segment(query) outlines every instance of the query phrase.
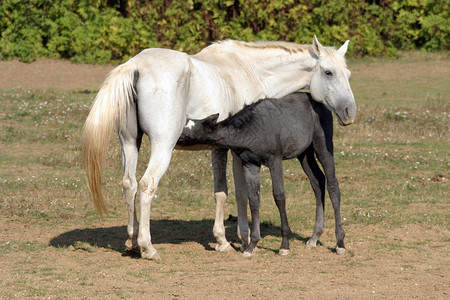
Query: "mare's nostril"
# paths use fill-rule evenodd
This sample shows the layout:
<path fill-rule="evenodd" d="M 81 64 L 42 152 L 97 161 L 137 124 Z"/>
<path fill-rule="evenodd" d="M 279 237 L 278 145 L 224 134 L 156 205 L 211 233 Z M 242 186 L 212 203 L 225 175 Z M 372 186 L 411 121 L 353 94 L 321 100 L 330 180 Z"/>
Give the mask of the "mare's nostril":
<path fill-rule="evenodd" d="M 349 107 L 345 108 L 344 113 L 345 120 L 346 118 L 348 121 L 349 117 L 349 108 L 347 108 Z"/>

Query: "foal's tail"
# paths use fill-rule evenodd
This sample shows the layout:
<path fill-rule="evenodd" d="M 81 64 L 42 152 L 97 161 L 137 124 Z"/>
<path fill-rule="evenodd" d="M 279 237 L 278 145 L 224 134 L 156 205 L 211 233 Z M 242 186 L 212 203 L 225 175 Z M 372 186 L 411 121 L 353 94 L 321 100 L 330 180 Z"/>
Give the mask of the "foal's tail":
<path fill-rule="evenodd" d="M 135 81 L 138 75 L 137 70 L 133 64 L 125 63 L 112 70 L 102 85 L 100 90 L 97 95 L 84 125 L 82 136 L 82 153 L 84 160 L 86 176 L 87 182 L 97 210 L 101 217 L 107 212 L 101 188 L 102 180 L 102 170 L 104 165 L 106 153 L 109 142 L 114 125 L 120 130 L 126 117 L 127 108 L 135 100 Z"/>

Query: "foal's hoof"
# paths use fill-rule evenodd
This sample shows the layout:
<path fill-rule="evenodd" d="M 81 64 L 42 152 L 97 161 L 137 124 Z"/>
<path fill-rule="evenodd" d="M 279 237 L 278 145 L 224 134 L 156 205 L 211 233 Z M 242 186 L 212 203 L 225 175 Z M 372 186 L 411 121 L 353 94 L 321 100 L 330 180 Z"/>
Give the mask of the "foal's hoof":
<path fill-rule="evenodd" d="M 253 254 L 253 252 L 249 252 L 245 251 L 244 253 L 243 251 L 242 257 L 247 258 L 252 256 Z"/>
<path fill-rule="evenodd" d="M 344 255 L 346 253 L 346 249 L 345 248 L 337 247 L 336 246 L 336 251 L 337 255 Z"/>
<path fill-rule="evenodd" d="M 152 260 L 161 260 L 161 258 L 158 252 L 154 249 L 152 250 L 148 249 L 144 251 L 141 251 L 141 257 L 145 259 Z"/>
<path fill-rule="evenodd" d="M 259 250 L 258 249 L 256 246 L 255 246 L 253 250 L 254 251 L 247 251 L 247 250 L 243 252 L 242 256 L 245 257 L 250 257 Z"/>
<path fill-rule="evenodd" d="M 310 250 L 316 248 L 316 243 L 315 243 L 308 241 L 305 246 L 305 250 Z"/>
<path fill-rule="evenodd" d="M 218 244 L 216 244 L 215 249 L 216 251 L 221 252 L 229 252 L 234 251 L 234 249 L 229 242 L 226 243 L 222 245 Z"/>
<path fill-rule="evenodd" d="M 280 249 L 278 255 L 281 256 L 287 256 L 290 252 L 290 250 L 288 249 Z"/>
<path fill-rule="evenodd" d="M 240 250 L 241 252 L 245 252 L 248 247 L 249 247 L 250 243 L 250 241 L 248 242 L 242 242 L 241 247 L 240 245 Z"/>

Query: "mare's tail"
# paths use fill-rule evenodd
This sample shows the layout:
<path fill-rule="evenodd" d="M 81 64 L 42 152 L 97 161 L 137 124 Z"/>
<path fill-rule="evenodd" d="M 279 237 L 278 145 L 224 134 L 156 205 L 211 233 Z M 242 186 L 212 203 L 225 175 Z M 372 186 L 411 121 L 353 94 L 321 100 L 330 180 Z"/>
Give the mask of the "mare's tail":
<path fill-rule="evenodd" d="M 125 63 L 112 70 L 102 85 L 100 90 L 97 95 L 84 125 L 82 136 L 82 153 L 84 160 L 86 176 L 87 182 L 96 208 L 101 217 L 107 212 L 101 188 L 102 180 L 102 170 L 104 165 L 106 153 L 109 142 L 114 125 L 120 130 L 126 117 L 127 107 L 134 101 L 135 95 L 135 81 L 137 78 L 137 71 L 134 65 L 129 63 Z"/>

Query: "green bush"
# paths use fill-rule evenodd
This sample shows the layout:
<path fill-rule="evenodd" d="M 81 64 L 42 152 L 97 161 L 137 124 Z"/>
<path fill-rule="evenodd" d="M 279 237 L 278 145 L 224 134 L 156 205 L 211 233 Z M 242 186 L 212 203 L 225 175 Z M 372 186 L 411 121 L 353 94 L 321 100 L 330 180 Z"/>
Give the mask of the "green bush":
<path fill-rule="evenodd" d="M 347 0 L 256 0 L 252 1 L 224 0 L 185 1 L 165 0 L 148 1 L 144 0 L 54 0 L 2 0 L 0 4 L 0 59 L 18 58 L 23 61 L 31 61 L 39 57 L 58 57 L 69 58 L 77 62 L 100 63 L 126 60 L 147 47 L 164 47 L 194 53 L 216 40 L 224 39 L 253 40 L 282 40 L 300 43 L 310 43 L 315 33 L 324 45 L 339 45 L 348 39 L 352 40 L 348 52 L 354 55 L 395 55 L 397 50 L 421 49 L 430 51 L 447 50 L 449 46 L 449 1 L 427 0 L 384 0 L 373 1 Z"/>

